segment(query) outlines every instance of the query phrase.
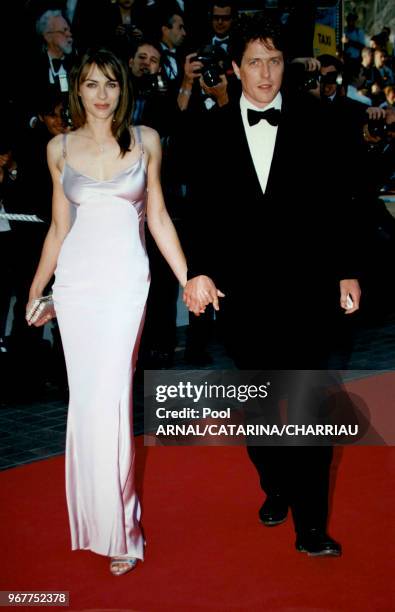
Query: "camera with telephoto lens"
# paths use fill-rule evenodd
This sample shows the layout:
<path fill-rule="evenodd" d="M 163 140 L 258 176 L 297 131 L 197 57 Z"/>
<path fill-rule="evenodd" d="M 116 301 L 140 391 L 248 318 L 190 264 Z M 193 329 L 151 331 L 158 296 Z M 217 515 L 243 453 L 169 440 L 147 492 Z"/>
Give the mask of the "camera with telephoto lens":
<path fill-rule="evenodd" d="M 221 74 L 224 74 L 223 62 L 226 57 L 224 50 L 220 47 L 212 45 L 207 45 L 198 50 L 196 57 L 192 57 L 192 61 L 199 61 L 204 65 L 199 72 L 201 72 L 204 82 L 209 87 L 213 87 L 217 85 L 221 82 Z"/>
<path fill-rule="evenodd" d="M 301 86 L 302 89 L 306 91 L 312 90 L 317 88 L 320 78 L 320 74 L 318 70 L 314 70 L 316 71 L 305 71 L 303 79 Z"/>
<path fill-rule="evenodd" d="M 301 63 L 293 63 L 291 67 L 291 81 L 296 90 L 301 92 L 305 92 L 316 89 L 318 85 L 320 74 L 319 70 L 311 71 L 306 70 L 304 65 Z"/>
<path fill-rule="evenodd" d="M 163 94 L 167 93 L 168 89 L 168 85 L 166 80 L 161 73 L 152 74 L 147 70 L 138 80 L 138 86 L 140 95 L 147 97 L 157 94 Z"/>

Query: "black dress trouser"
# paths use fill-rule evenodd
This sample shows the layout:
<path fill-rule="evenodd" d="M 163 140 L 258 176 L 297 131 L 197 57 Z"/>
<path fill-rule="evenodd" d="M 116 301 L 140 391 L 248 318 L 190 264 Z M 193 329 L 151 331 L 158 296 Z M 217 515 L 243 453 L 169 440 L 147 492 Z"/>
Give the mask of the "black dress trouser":
<path fill-rule="evenodd" d="M 330 333 L 329 318 L 323 328 L 322 319 L 315 321 L 301 312 L 293 316 L 290 322 L 290 311 L 278 317 L 278 312 L 273 316 L 268 315 L 260 318 L 253 317 L 243 309 L 237 308 L 232 311 L 224 307 L 221 323 L 228 350 L 239 370 L 264 370 L 272 373 L 276 378 L 276 372 L 293 370 L 297 379 L 299 370 L 322 370 L 326 361 Z M 291 441 L 290 445 L 275 446 L 262 444 L 247 446 L 248 454 L 258 473 L 261 487 L 267 495 L 281 495 L 291 508 L 296 533 L 299 534 L 311 528 L 326 529 L 328 514 L 328 504 L 330 469 L 333 453 L 333 446 L 302 446 L 300 441 Z M 266 421 L 280 422 L 279 408 L 275 400 L 264 409 L 273 416 L 265 415 Z"/>

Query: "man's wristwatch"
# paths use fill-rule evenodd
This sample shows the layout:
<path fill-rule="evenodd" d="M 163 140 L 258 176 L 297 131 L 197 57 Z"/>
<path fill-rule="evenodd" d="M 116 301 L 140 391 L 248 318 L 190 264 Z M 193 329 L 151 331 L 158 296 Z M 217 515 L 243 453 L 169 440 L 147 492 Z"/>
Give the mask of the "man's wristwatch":
<path fill-rule="evenodd" d="M 16 168 L 13 169 L 9 171 L 9 177 L 12 179 L 10 180 L 15 180 L 17 177 L 18 172 Z"/>

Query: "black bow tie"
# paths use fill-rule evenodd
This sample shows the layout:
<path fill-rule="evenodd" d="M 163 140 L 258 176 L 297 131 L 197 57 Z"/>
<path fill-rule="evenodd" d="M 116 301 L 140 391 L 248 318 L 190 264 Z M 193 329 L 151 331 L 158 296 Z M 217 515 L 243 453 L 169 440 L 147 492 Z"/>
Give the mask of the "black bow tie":
<path fill-rule="evenodd" d="M 53 71 L 56 73 L 58 73 L 61 68 L 63 64 L 63 60 L 61 59 L 53 58 L 52 61 L 51 59 Z"/>
<path fill-rule="evenodd" d="M 273 126 L 277 126 L 279 124 L 281 112 L 280 110 L 272 108 L 265 111 L 258 111 L 251 109 L 247 109 L 247 116 L 249 125 L 252 126 L 258 123 L 263 119 L 267 121 Z"/>

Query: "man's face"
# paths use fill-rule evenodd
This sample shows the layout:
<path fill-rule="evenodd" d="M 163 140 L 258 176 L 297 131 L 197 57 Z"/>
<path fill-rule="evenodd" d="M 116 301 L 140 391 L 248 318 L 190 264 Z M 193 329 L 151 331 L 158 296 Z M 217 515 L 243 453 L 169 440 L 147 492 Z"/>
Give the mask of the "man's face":
<path fill-rule="evenodd" d="M 66 132 L 67 129 L 63 117 L 62 112 L 63 108 L 62 104 L 58 104 L 53 111 L 47 114 L 43 115 L 38 115 L 40 120 L 46 127 L 49 133 L 53 136 L 55 136 Z"/>
<path fill-rule="evenodd" d="M 385 62 L 385 54 L 380 50 L 376 50 L 374 54 L 374 63 L 376 68 L 381 68 L 384 66 Z"/>
<path fill-rule="evenodd" d="M 173 24 L 171 28 L 165 26 L 162 28 L 163 32 L 163 41 L 171 48 L 177 47 L 181 45 L 185 39 L 186 33 L 184 23 L 182 18 L 178 15 L 173 15 Z"/>
<path fill-rule="evenodd" d="M 337 83 L 328 83 L 324 81 L 321 81 L 320 85 L 321 97 L 329 97 L 333 96 L 336 92 L 337 88 Z M 330 66 L 324 67 L 322 66 L 320 70 L 321 76 L 325 76 L 330 74 L 337 73 L 335 66 Z"/>
<path fill-rule="evenodd" d="M 129 65 L 134 76 L 139 78 L 146 73 L 155 74 L 159 72 L 160 64 L 160 53 L 156 48 L 147 44 L 139 46 L 134 57 L 130 58 Z"/>
<path fill-rule="evenodd" d="M 393 106 L 395 103 L 395 88 L 390 88 L 386 93 L 386 100 Z"/>
<path fill-rule="evenodd" d="M 47 44 L 48 51 L 56 56 L 60 56 L 64 54 L 70 54 L 72 51 L 73 40 L 70 28 L 66 20 L 62 16 L 52 17 L 49 21 L 47 33 L 44 33 L 44 38 Z"/>
<path fill-rule="evenodd" d="M 283 53 L 275 48 L 271 39 L 267 39 L 264 43 L 260 40 L 251 41 L 247 46 L 244 52 L 239 68 L 235 62 L 232 62 L 233 68 L 236 74 L 241 81 L 243 92 L 246 98 L 255 106 L 259 108 L 263 108 L 273 101 L 281 87 L 284 70 L 284 62 Z"/>
<path fill-rule="evenodd" d="M 373 58 L 372 51 L 369 49 L 367 48 L 362 50 L 362 60 L 365 66 L 369 66 L 371 63 Z"/>
<path fill-rule="evenodd" d="M 232 10 L 230 6 L 221 8 L 214 5 L 213 9 L 212 18 L 212 27 L 215 34 L 221 38 L 228 34 L 232 24 Z"/>

